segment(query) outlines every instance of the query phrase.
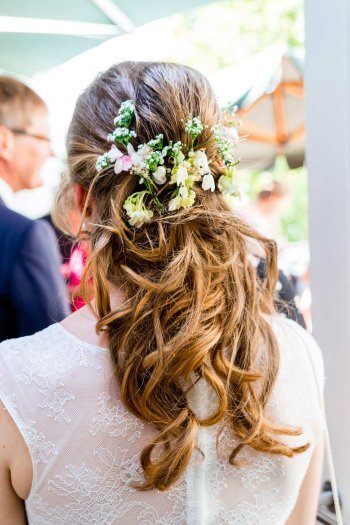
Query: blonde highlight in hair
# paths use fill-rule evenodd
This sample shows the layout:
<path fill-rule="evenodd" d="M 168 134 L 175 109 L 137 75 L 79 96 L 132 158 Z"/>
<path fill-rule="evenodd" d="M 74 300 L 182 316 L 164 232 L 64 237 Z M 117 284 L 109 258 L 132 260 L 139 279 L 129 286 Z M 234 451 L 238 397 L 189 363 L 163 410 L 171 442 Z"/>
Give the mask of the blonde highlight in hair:
<path fill-rule="evenodd" d="M 123 202 L 137 187 L 138 179 L 128 173 L 115 174 L 112 168 L 96 177 L 95 161 L 107 147 L 106 136 L 123 100 L 131 99 L 135 106 L 135 129 L 138 136 L 137 143 L 145 142 L 162 132 L 166 141 L 186 140 L 182 122 L 190 115 L 198 115 L 206 127 L 200 140 L 205 143 L 212 170 L 220 174 L 220 161 L 209 129 L 219 121 L 219 110 L 209 83 L 201 74 L 190 68 L 173 64 L 127 62 L 111 68 L 97 79 L 79 99 L 68 136 L 68 166 L 70 177 L 58 199 L 58 209 L 65 209 L 70 184 L 77 183 L 90 192 L 95 209 L 91 231 L 91 253 L 84 274 L 84 291 L 87 301 L 94 297 L 98 331 L 103 330 L 108 334 L 109 346 L 124 404 L 133 414 L 156 427 L 159 435 L 140 452 L 145 481 L 138 489 L 167 489 L 182 476 L 197 445 L 198 428 L 225 422 L 240 441 L 227 459 L 237 465 L 237 455 L 245 445 L 256 450 L 291 457 L 307 449 L 309 444 L 293 448 L 282 443 L 277 436 L 301 434 L 301 430 L 279 426 L 268 420 L 265 409 L 275 383 L 279 365 L 279 352 L 274 334 L 265 314 L 274 314 L 273 302 L 277 279 L 276 250 L 275 243 L 259 235 L 229 209 L 221 194 L 202 191 L 200 186 L 196 187 L 196 202 L 193 207 L 157 217 L 137 231 L 129 227 L 122 210 Z M 199 379 L 203 379 L 217 399 L 213 412 L 201 417 L 188 403 L 188 392 Z M 249 256 L 248 245 L 251 241 L 260 245 L 266 260 L 266 278 L 261 282 Z M 125 299 L 120 306 L 112 308 L 110 302 L 110 286 L 122 289 Z"/>

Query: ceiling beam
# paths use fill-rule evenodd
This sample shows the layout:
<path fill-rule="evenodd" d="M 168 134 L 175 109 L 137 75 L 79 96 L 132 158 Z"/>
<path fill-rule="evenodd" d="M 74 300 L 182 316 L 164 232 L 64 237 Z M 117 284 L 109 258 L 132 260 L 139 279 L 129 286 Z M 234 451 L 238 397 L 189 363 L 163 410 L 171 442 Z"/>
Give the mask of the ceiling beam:
<path fill-rule="evenodd" d="M 91 23 L 62 20 L 42 19 L 18 17 L 12 17 L 0 16 L 0 33 L 22 33 L 43 34 L 70 35 L 86 37 L 92 37 L 101 38 L 121 35 L 120 27 L 110 24 Z"/>
<path fill-rule="evenodd" d="M 129 17 L 111 0 L 89 0 L 97 7 L 115 24 L 121 29 L 123 33 L 131 33 L 136 29 L 135 25 Z"/>

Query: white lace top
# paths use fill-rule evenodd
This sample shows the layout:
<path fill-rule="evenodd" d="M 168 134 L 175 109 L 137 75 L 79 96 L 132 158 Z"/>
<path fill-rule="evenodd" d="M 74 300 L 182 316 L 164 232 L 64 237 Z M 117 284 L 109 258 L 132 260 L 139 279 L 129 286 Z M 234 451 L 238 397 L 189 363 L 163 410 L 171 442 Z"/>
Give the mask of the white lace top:
<path fill-rule="evenodd" d="M 321 433 L 321 417 L 314 378 L 306 347 L 310 350 L 321 384 L 323 380 L 323 364 L 321 354 L 312 337 L 291 321 L 275 318 L 273 325 L 279 344 L 281 356 L 280 370 L 269 408 L 270 415 L 282 423 L 303 426 L 304 436 L 283 438 L 288 443 L 295 445 L 310 442 L 312 447 L 292 459 L 259 453 L 245 447 L 239 456 L 245 464 L 239 468 L 231 466 L 226 459 L 236 440 L 226 431 L 222 432 L 217 449 L 216 437 L 219 426 L 200 429 L 198 441 L 206 457 L 194 455 L 183 479 L 165 493 L 156 490 L 141 492 L 130 487 L 129 482 L 143 479 L 138 457 L 141 448 L 154 434 L 154 429 L 129 413 L 120 401 L 117 384 L 114 379 L 108 350 L 84 343 L 66 331 L 59 323 L 32 336 L 3 342 L 0 346 L 0 398 L 16 423 L 26 442 L 33 461 L 33 482 L 29 496 L 25 503 L 29 525 L 79 524 L 84 525 L 140 524 L 145 525 L 204 525 L 208 524 L 237 525 L 283 525 L 293 509 L 313 451 Z M 190 403 L 197 403 L 206 399 L 201 382 Z"/>

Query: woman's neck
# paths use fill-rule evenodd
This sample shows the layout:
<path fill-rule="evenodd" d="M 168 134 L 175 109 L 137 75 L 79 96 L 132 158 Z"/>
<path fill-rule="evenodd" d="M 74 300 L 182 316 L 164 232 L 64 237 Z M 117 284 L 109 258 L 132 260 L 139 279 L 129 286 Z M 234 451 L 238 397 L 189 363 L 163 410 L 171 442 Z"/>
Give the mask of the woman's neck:
<path fill-rule="evenodd" d="M 76 311 L 63 320 L 61 323 L 64 328 L 73 335 L 86 343 L 101 347 L 108 348 L 108 340 L 106 335 L 104 332 L 96 333 L 96 327 L 97 317 L 94 312 L 96 303 L 94 299 L 91 302 L 92 309 L 87 305 Z M 124 295 L 122 291 L 111 286 L 110 289 L 110 299 L 111 309 L 113 310 L 123 303 L 124 299 Z"/>

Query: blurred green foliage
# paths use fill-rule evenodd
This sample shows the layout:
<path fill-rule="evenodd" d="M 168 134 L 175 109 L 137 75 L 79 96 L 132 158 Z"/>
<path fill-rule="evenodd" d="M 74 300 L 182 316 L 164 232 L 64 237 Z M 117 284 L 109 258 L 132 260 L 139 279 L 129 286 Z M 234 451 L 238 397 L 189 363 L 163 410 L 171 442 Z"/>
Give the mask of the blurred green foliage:
<path fill-rule="evenodd" d="M 172 16 L 172 29 L 179 42 L 187 42 L 176 49 L 176 61 L 191 65 L 208 75 L 217 70 L 240 62 L 270 46 L 281 45 L 302 49 L 304 45 L 304 17 L 302 0 L 228 0 L 204 6 L 189 13 Z M 254 199 L 257 193 L 273 180 L 283 181 L 290 188 L 291 196 L 281 218 L 283 231 L 289 242 L 308 239 L 307 192 L 307 174 L 305 168 L 290 170 L 284 158 L 279 157 L 271 171 L 242 171 L 240 178 L 243 196 Z M 168 56 L 168 60 L 174 60 L 174 56 Z"/>
<path fill-rule="evenodd" d="M 267 47 L 280 44 L 299 48 L 304 46 L 304 23 L 303 0 L 227 0 L 207 5 L 185 13 L 172 17 L 172 31 L 178 38 L 179 42 L 186 42 L 186 46 L 180 45 L 176 52 L 176 60 L 191 65 L 208 74 L 220 68 L 232 65 L 261 51 Z"/>

